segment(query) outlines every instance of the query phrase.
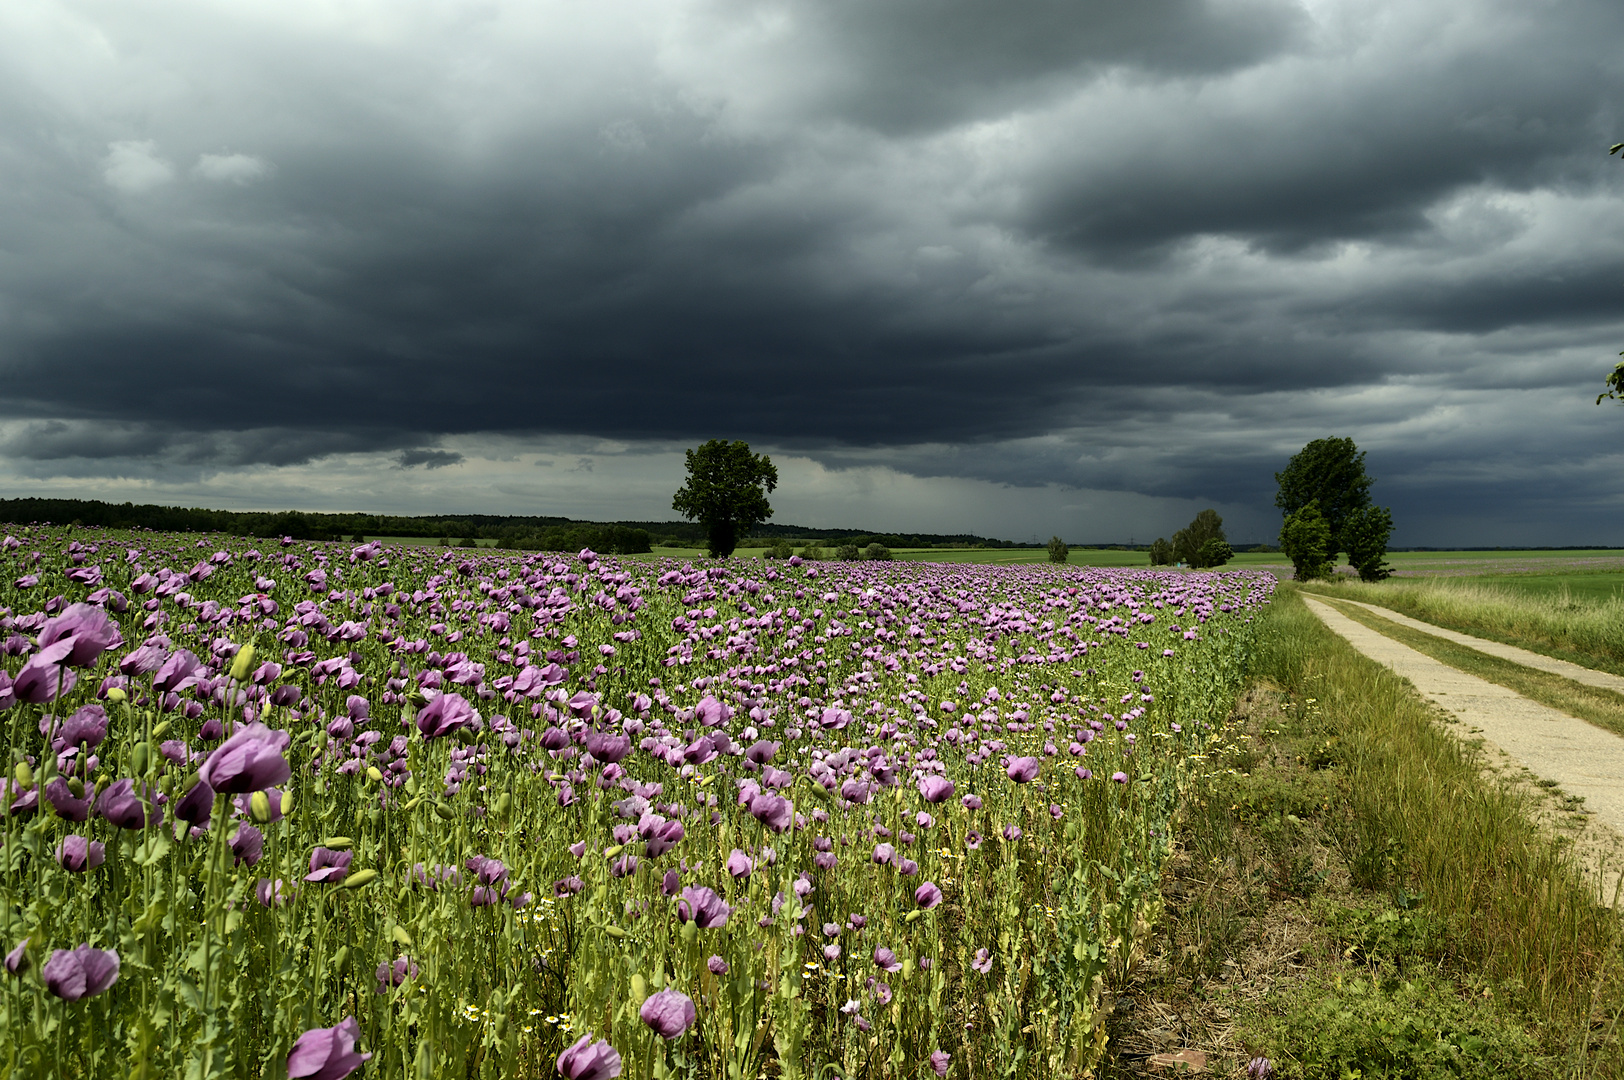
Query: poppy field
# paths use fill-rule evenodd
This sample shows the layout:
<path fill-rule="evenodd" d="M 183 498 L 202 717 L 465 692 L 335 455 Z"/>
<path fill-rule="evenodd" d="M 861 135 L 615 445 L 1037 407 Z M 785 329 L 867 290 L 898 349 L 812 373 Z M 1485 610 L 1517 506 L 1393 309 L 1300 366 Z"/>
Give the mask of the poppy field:
<path fill-rule="evenodd" d="M 19 1077 L 706 1077 L 1080 1076 L 1100 1060 L 1109 992 L 1135 961 L 1156 918 L 1170 822 L 1242 686 L 1271 574 L 903 563 L 624 562 L 597 556 L 242 540 L 18 527 L 0 543 L 0 710 L 10 770 L 1 782 L 0 1067 Z"/>

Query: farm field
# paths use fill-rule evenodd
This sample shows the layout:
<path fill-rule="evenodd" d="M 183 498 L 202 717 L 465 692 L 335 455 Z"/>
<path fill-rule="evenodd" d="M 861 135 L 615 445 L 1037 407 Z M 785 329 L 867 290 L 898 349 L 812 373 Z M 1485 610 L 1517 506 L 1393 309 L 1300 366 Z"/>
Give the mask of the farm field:
<path fill-rule="evenodd" d="M 833 1063 L 849 1076 L 1074 1076 L 1099 1060 L 1105 1044 L 1101 1004 L 1146 948 L 1181 790 L 1204 771 L 1242 684 L 1274 577 L 1244 570 L 1205 574 L 1040 566 L 704 563 L 400 546 L 259 542 L 33 528 L 5 539 L 3 720 L 12 774 L 1 782 L 0 908 L 9 976 L 0 999 L 0 1059 L 13 1076 L 600 1076 L 809 1077 Z"/>

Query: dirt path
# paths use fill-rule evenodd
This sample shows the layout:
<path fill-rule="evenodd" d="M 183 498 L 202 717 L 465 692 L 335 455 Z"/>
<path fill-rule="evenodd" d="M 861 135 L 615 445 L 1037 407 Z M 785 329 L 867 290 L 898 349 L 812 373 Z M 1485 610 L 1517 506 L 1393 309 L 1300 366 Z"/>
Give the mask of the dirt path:
<path fill-rule="evenodd" d="M 1409 680 L 1423 697 L 1458 718 L 1472 734 L 1483 737 L 1491 753 L 1498 751 L 1542 780 L 1553 781 L 1570 794 L 1582 797 L 1593 825 L 1604 826 L 1608 835 L 1590 838 L 1582 847 L 1599 854 L 1617 850 L 1624 835 L 1624 739 L 1579 719 L 1530 700 L 1510 690 L 1452 668 L 1364 626 L 1305 593 L 1308 608 L 1359 651 Z M 1526 661 L 1507 652 L 1535 658 L 1545 670 L 1563 662 L 1463 635 L 1452 635 L 1433 626 L 1403 620 L 1419 628 L 1522 663 Z M 1404 618 L 1379 607 L 1379 614 L 1398 621 Z M 1611 679 L 1616 677 L 1580 668 L 1591 675 Z M 1606 876 L 1617 879 L 1616 864 Z"/>
<path fill-rule="evenodd" d="M 1360 607 L 1398 624 L 1445 639 L 1518 664 L 1555 674 L 1576 682 L 1624 693 L 1624 677 L 1596 670 L 1506 644 L 1449 630 L 1410 617 L 1384 607 L 1338 597 L 1336 601 Z"/>

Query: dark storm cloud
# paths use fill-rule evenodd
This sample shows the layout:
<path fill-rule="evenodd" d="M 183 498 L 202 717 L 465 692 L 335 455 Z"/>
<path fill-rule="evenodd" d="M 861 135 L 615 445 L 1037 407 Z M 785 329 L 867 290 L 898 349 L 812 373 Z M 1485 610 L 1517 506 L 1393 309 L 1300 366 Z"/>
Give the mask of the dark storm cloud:
<path fill-rule="evenodd" d="M 1604 467 L 1616 418 L 1580 413 L 1623 334 L 1624 173 L 1601 152 L 1615 135 L 1624 11 L 1605 3 L 1356 4 L 1173 0 L 1139 3 L 715 2 L 593 10 L 525 4 L 381 12 L 338 5 L 186 10 L 139 2 L 90 16 L 47 5 L 0 17 L 0 451 L 32 475 L 182 475 L 374 452 L 413 475 L 473 460 L 442 437 L 570 435 L 679 442 L 725 434 L 796 451 L 836 468 L 884 464 L 913 475 L 1084 487 L 1261 506 L 1268 514 L 1274 470 L 1310 437 L 1353 433 L 1419 517 L 1466 521 L 1488 491 L 1548 517 L 1603 521 L 1621 492 Z M 1481 431 L 1489 390 L 1532 394 Z"/>

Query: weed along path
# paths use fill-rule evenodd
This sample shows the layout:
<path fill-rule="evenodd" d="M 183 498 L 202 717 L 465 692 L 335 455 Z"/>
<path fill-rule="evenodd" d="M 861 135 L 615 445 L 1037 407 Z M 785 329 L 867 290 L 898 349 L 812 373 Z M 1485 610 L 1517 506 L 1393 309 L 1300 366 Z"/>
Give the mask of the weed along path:
<path fill-rule="evenodd" d="M 1366 627 L 1304 593 L 1307 607 L 1357 650 L 1409 680 L 1423 697 L 1455 715 L 1464 725 L 1540 778 L 1557 782 L 1567 792 L 1581 797 L 1595 821 L 1624 836 L 1624 738 L 1495 684 L 1460 671 Z M 1494 643 L 1466 637 L 1472 647 L 1487 652 Z M 1528 653 L 1544 665 L 1561 662 Z M 1418 624 L 1436 636 L 1444 633 L 1428 624 Z M 1379 608 L 1385 618 L 1402 618 Z"/>

